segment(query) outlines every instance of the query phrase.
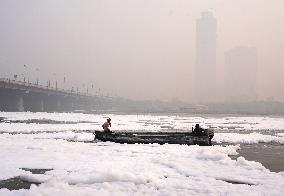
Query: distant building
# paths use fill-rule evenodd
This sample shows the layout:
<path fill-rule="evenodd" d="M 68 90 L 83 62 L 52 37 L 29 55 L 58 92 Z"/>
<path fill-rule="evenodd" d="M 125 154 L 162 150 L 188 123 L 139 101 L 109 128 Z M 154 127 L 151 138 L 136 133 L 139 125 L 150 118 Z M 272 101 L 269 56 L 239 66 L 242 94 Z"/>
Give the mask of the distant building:
<path fill-rule="evenodd" d="M 196 58 L 195 81 L 195 92 L 196 98 L 198 103 L 204 103 L 214 101 L 216 96 L 216 41 L 217 21 L 211 12 L 202 12 L 201 18 L 197 19 L 196 24 Z"/>
<path fill-rule="evenodd" d="M 235 47 L 225 53 L 225 91 L 227 94 L 227 100 L 231 101 L 240 102 L 251 101 L 256 99 L 256 85 L 257 63 L 257 49 L 248 47 Z"/>

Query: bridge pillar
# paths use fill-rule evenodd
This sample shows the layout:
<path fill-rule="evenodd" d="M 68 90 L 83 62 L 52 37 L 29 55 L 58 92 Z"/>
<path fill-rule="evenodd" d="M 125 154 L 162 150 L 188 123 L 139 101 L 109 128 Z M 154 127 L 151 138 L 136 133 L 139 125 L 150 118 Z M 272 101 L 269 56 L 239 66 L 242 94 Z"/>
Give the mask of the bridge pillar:
<path fill-rule="evenodd" d="M 41 100 L 39 102 L 39 109 L 42 113 L 44 110 L 44 102 L 45 101 Z"/>
<path fill-rule="evenodd" d="M 1 89 L 0 96 L 0 111 L 7 111 L 7 105 L 8 101 L 6 100 L 8 100 L 6 94 L 5 96 L 4 90 Z"/>
<path fill-rule="evenodd" d="M 17 95 L 15 98 L 15 103 L 14 101 L 15 105 L 15 110 L 19 112 L 23 112 L 25 110 L 24 107 L 24 101 L 22 96 L 21 95 Z"/>
<path fill-rule="evenodd" d="M 46 96 L 43 102 L 44 107 L 44 111 L 51 112 L 60 112 L 61 110 L 61 104 L 60 97 L 56 95 L 49 95 L 47 96 Z"/>
<path fill-rule="evenodd" d="M 37 112 L 43 112 L 44 110 L 44 103 L 43 99 L 39 98 L 33 103 L 33 105 L 34 111 Z"/>
<path fill-rule="evenodd" d="M 43 96 L 42 94 L 30 93 L 26 93 L 24 96 L 24 105 L 25 111 L 38 112 L 43 112 L 44 110 L 44 105 Z"/>
<path fill-rule="evenodd" d="M 60 99 L 57 99 L 56 102 L 57 111 L 60 111 L 58 112 L 62 111 L 62 108 Z"/>
<path fill-rule="evenodd" d="M 3 94 L 1 94 L 0 102 L 0 111 L 16 112 L 20 112 L 24 111 L 24 101 L 22 96 L 20 95 L 22 94 L 16 94 L 8 92 L 9 93 Z"/>
<path fill-rule="evenodd" d="M 73 111 L 74 107 L 74 98 L 70 97 L 65 97 L 63 98 L 62 98 L 60 103 L 61 111 L 68 112 Z"/>
<path fill-rule="evenodd" d="M 65 106 L 64 105 L 64 110 L 67 111 L 73 111 L 74 109 L 74 102 L 70 100 L 68 101 L 67 102 Z"/>

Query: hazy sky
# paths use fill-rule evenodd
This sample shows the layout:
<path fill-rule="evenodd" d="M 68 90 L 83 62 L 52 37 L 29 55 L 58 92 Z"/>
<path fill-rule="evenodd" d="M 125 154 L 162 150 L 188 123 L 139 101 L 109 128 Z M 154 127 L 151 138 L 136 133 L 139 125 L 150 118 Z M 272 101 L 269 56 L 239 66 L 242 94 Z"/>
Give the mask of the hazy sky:
<path fill-rule="evenodd" d="M 46 1 L 34 0 L 0 0 L 0 77 L 6 77 L 15 74 L 28 76 L 33 80 L 39 77 L 40 82 L 45 84 L 48 77 L 54 82 L 56 77 L 62 87 L 63 76 L 66 76 L 68 88 L 76 84 L 81 89 L 94 84 L 95 90 L 101 89 L 101 93 L 139 99 L 157 99 L 168 100 L 175 97 L 188 101 L 193 100 L 193 81 L 195 61 L 195 30 L 196 20 L 203 11 L 212 11 L 218 22 L 217 43 L 218 84 L 223 85 L 224 52 L 236 46 L 257 47 L 259 57 L 257 89 L 258 97 L 263 98 L 272 97 L 284 101 L 284 0 L 136 0 L 50 0 Z M 24 63 L 28 68 L 24 69 Z"/>

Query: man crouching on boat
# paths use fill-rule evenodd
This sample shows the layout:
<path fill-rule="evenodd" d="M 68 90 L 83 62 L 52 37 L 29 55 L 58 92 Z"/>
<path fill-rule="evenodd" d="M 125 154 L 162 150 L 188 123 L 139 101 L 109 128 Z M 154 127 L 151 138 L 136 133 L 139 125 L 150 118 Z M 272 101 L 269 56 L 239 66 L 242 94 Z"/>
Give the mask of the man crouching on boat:
<path fill-rule="evenodd" d="M 209 137 L 209 145 L 212 145 L 211 139 L 212 140 L 214 136 L 214 129 L 210 128 L 206 129 L 201 128 L 198 123 L 197 125 L 196 123 L 194 130 L 192 127 L 192 133 L 197 136 L 203 136 L 205 135 Z"/>
<path fill-rule="evenodd" d="M 109 128 L 110 126 L 111 128 L 111 120 L 109 117 L 107 120 L 102 126 L 104 130 L 104 132 L 111 132 Z"/>

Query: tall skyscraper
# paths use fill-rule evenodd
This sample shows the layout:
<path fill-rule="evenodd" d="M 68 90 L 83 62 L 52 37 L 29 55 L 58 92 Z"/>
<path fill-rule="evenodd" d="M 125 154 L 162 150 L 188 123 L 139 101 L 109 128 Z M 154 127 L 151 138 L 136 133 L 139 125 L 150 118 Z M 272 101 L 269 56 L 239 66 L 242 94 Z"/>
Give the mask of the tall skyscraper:
<path fill-rule="evenodd" d="M 202 103 L 210 102 L 211 101 L 215 101 L 216 93 L 216 41 L 217 21 L 211 12 L 202 12 L 201 18 L 197 19 L 196 24 L 196 58 L 195 81 L 195 90 L 197 102 Z"/>
<path fill-rule="evenodd" d="M 236 102 L 251 101 L 256 99 L 256 85 L 257 63 L 257 49 L 248 47 L 235 47 L 225 53 L 225 91 L 227 95 L 227 100 Z"/>

